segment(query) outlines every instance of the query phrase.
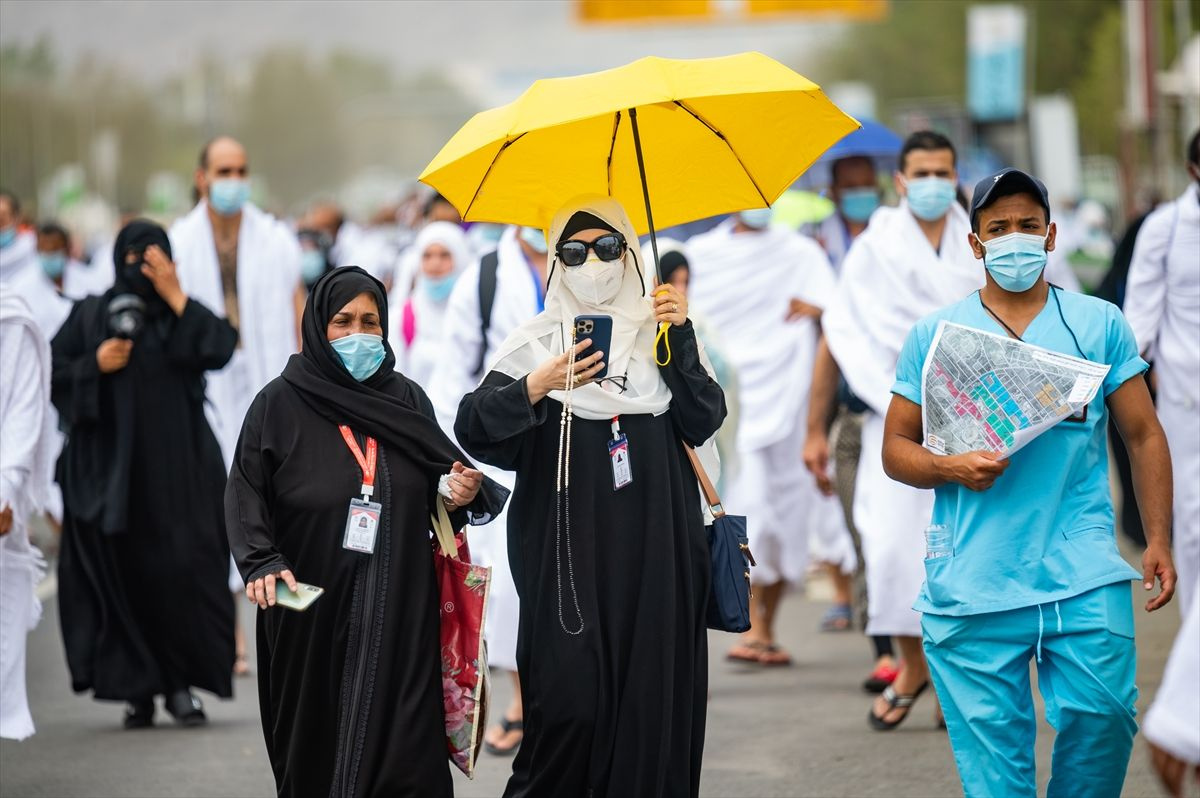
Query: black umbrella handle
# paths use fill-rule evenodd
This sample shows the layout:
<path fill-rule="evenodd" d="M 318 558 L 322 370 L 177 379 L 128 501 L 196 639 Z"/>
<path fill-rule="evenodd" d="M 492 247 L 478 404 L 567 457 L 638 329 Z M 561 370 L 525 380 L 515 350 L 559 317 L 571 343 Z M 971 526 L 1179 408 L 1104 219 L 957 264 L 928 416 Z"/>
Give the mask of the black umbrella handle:
<path fill-rule="evenodd" d="M 650 238 L 656 278 L 661 283 L 661 273 L 659 263 L 659 256 L 655 228 L 652 215 L 651 203 L 648 188 L 638 125 L 636 108 L 628 109 L 630 118 L 637 162 L 639 171 Z"/>

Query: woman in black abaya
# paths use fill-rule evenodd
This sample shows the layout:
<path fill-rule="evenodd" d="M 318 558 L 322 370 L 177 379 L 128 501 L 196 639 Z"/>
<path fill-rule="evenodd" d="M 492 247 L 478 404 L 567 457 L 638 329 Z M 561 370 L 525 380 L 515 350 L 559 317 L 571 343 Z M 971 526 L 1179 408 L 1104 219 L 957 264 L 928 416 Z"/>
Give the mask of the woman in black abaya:
<path fill-rule="evenodd" d="M 705 613 L 711 565 L 697 483 L 680 441 L 699 447 L 703 458 L 726 413 L 722 389 L 711 377 L 687 316 L 687 299 L 671 285 L 647 289 L 634 231 L 623 208 L 611 198 L 593 197 L 574 201 L 557 213 L 549 232 L 554 255 L 544 312 L 517 330 L 504 345 L 480 387 L 461 402 L 454 432 L 465 448 L 487 463 L 518 473 L 508 526 L 510 563 L 521 601 L 517 655 L 524 705 L 524 736 L 505 795 L 562 798 L 581 796 L 694 796 L 698 793 L 705 724 L 707 661 Z M 606 315 L 613 320 L 612 345 L 575 363 L 576 382 L 568 394 L 567 368 L 574 319 L 581 315 Z M 669 322 L 670 362 L 661 368 L 654 361 L 658 323 Z M 586 243 L 586 262 L 563 254 Z M 609 376 L 597 384 L 589 381 L 605 363 Z"/>
<path fill-rule="evenodd" d="M 69 437 L 57 467 L 65 508 L 58 576 L 58 600 L 67 661 L 74 691 L 92 690 L 96 699 L 128 701 L 125 726 L 140 727 L 153 724 L 155 695 L 164 695 L 166 710 L 186 726 L 204 723 L 205 714 L 190 688 L 201 688 L 222 697 L 232 696 L 233 610 L 227 593 L 228 552 L 221 501 L 225 474 L 219 447 L 204 415 L 204 371 L 222 368 L 233 354 L 238 334 L 229 324 L 180 290 L 166 233 L 152 221 L 136 220 L 122 228 L 114 246 L 115 283 L 107 293 L 79 301 L 52 342 L 52 398 Z M 111 331 L 113 299 L 131 294 L 144 305 L 145 327 L 122 340 Z"/>
<path fill-rule="evenodd" d="M 481 476 L 437 427 L 429 400 L 417 385 L 394 371 L 394 357 L 387 341 L 386 296 L 382 284 L 355 266 L 327 272 L 312 288 L 302 317 L 302 354 L 292 356 L 282 375 L 260 391 L 245 419 L 225 497 L 229 542 L 251 599 L 261 607 L 257 625 L 260 710 L 267 748 L 280 796 L 435 796 L 451 794 L 441 688 L 438 599 L 429 533 L 435 502 L 445 502 L 455 525 L 487 522 L 502 506 L 508 491 Z M 373 482 L 371 500 L 382 505 L 374 539 L 345 543 L 349 502 L 361 498 L 364 483 Z M 294 587 L 296 580 L 324 588 L 325 594 L 302 614 L 274 606 L 277 578 Z M 370 480 L 372 439 L 377 449 L 374 478 Z M 449 499 L 437 491 L 447 475 Z"/>

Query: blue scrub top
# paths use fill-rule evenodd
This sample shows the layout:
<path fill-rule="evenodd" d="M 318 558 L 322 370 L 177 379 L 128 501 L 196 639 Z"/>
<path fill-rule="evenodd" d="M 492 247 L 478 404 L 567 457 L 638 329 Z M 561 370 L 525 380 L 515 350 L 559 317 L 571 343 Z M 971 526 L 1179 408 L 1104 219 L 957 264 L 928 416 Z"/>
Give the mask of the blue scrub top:
<path fill-rule="evenodd" d="M 925 613 L 956 616 L 1003 611 L 1062 600 L 1108 584 L 1142 577 L 1120 557 L 1117 547 L 1108 474 L 1106 396 L 1149 367 L 1140 357 L 1133 332 L 1116 306 L 1093 297 L 1052 288 L 1045 306 L 1021 337 L 1029 344 L 1112 366 L 1088 409 L 1086 422 L 1061 422 L 1012 455 L 1009 467 L 987 491 L 975 492 L 953 482 L 936 488 L 931 530 L 943 556 L 926 559 L 926 582 L 913 609 Z M 920 320 L 910 332 L 900 353 L 893 393 L 922 404 L 922 368 L 940 321 L 944 320 L 999 335 L 1008 333 L 982 306 L 978 291 L 965 299 Z"/>

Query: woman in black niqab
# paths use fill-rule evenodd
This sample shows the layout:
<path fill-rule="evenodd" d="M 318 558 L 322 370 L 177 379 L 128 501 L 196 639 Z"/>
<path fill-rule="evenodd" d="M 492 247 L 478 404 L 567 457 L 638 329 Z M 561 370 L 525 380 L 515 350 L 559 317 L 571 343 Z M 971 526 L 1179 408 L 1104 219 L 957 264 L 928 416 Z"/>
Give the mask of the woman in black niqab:
<path fill-rule="evenodd" d="M 259 696 L 264 735 L 279 795 L 436 796 L 453 792 L 446 755 L 441 684 L 438 602 L 429 535 L 429 515 L 436 510 L 438 480 L 456 463 L 471 464 L 437 426 L 429 400 L 417 385 L 393 370 L 395 360 L 385 338 L 383 363 L 361 382 L 353 378 L 328 340 L 327 325 L 347 304 L 364 293 L 373 298 L 382 330 L 387 331 L 386 296 L 382 284 L 355 266 L 327 272 L 312 288 L 302 319 L 302 353 L 292 357 L 281 376 L 264 387 L 247 414 L 226 493 L 226 514 L 231 548 L 250 589 L 279 573 L 324 588 L 325 593 L 303 614 L 272 606 L 258 613 Z M 379 441 L 373 500 L 383 506 L 373 550 L 369 554 L 342 547 L 349 501 L 359 497 L 362 472 L 338 426 L 349 426 L 363 452 L 368 436 Z M 455 523 L 486 523 L 502 506 L 508 491 L 486 479 L 472 502 L 450 514 Z"/>
<path fill-rule="evenodd" d="M 52 342 L 52 397 L 68 439 L 58 463 L 57 480 L 63 489 L 64 513 L 58 600 L 67 661 L 75 692 L 91 690 L 97 700 L 127 700 L 126 727 L 153 724 L 155 695 L 164 695 L 166 707 L 181 723 L 200 724 L 205 716 L 190 688 L 202 688 L 223 697 L 232 696 L 233 610 L 227 592 L 228 552 L 221 501 L 225 472 L 218 445 L 204 414 L 204 373 L 225 366 L 237 345 L 236 330 L 201 304 L 182 295 L 173 277 L 170 242 L 160 226 L 138 219 L 121 229 L 114 248 L 115 283 L 106 293 L 78 301 Z M 114 338 L 111 326 L 115 298 L 134 293 L 142 302 L 145 322 L 133 337 L 127 363 L 102 369 L 97 352 Z M 168 304 L 142 269 L 147 248 L 157 245 L 167 260 L 152 269 L 178 309 Z"/>

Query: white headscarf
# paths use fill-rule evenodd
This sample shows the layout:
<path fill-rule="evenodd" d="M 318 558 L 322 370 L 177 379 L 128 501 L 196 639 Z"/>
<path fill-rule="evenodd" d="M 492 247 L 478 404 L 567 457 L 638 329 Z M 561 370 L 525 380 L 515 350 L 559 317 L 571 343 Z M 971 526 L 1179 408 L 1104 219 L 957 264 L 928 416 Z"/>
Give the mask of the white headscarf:
<path fill-rule="evenodd" d="M 461 227 L 450 222 L 434 221 L 422 228 L 415 241 L 413 249 L 417 257 L 416 274 L 418 286 L 425 277 L 421 267 L 421 262 L 428 247 L 433 244 L 441 245 L 450 253 L 453 264 L 450 274 L 457 276 L 464 270 L 471 260 L 471 251 L 465 234 Z"/>
<path fill-rule="evenodd" d="M 594 383 L 574 390 L 571 397 L 574 413 L 585 420 L 607 420 L 622 414 L 661 414 L 669 408 L 671 394 L 654 360 L 654 342 L 657 329 L 650 303 L 650 276 L 641 260 L 637 237 L 625 211 L 616 200 L 598 195 L 585 195 L 569 201 L 553 218 L 548 237 L 552 256 L 544 311 L 512 333 L 502 346 L 490 368 L 516 379 L 524 377 L 548 359 L 565 352 L 564 337 L 568 338 L 578 315 L 610 315 L 613 319 L 612 344 L 604 355 L 609 377 L 626 376 L 626 390 L 608 389 Z M 624 236 L 629 245 L 623 258 L 624 268 L 621 285 L 615 298 L 606 304 L 594 305 L 579 299 L 561 277 L 565 267 L 553 252 L 570 217 L 581 210 L 605 221 Z M 561 403 L 566 398 L 563 391 L 551 391 L 550 396 Z"/>

